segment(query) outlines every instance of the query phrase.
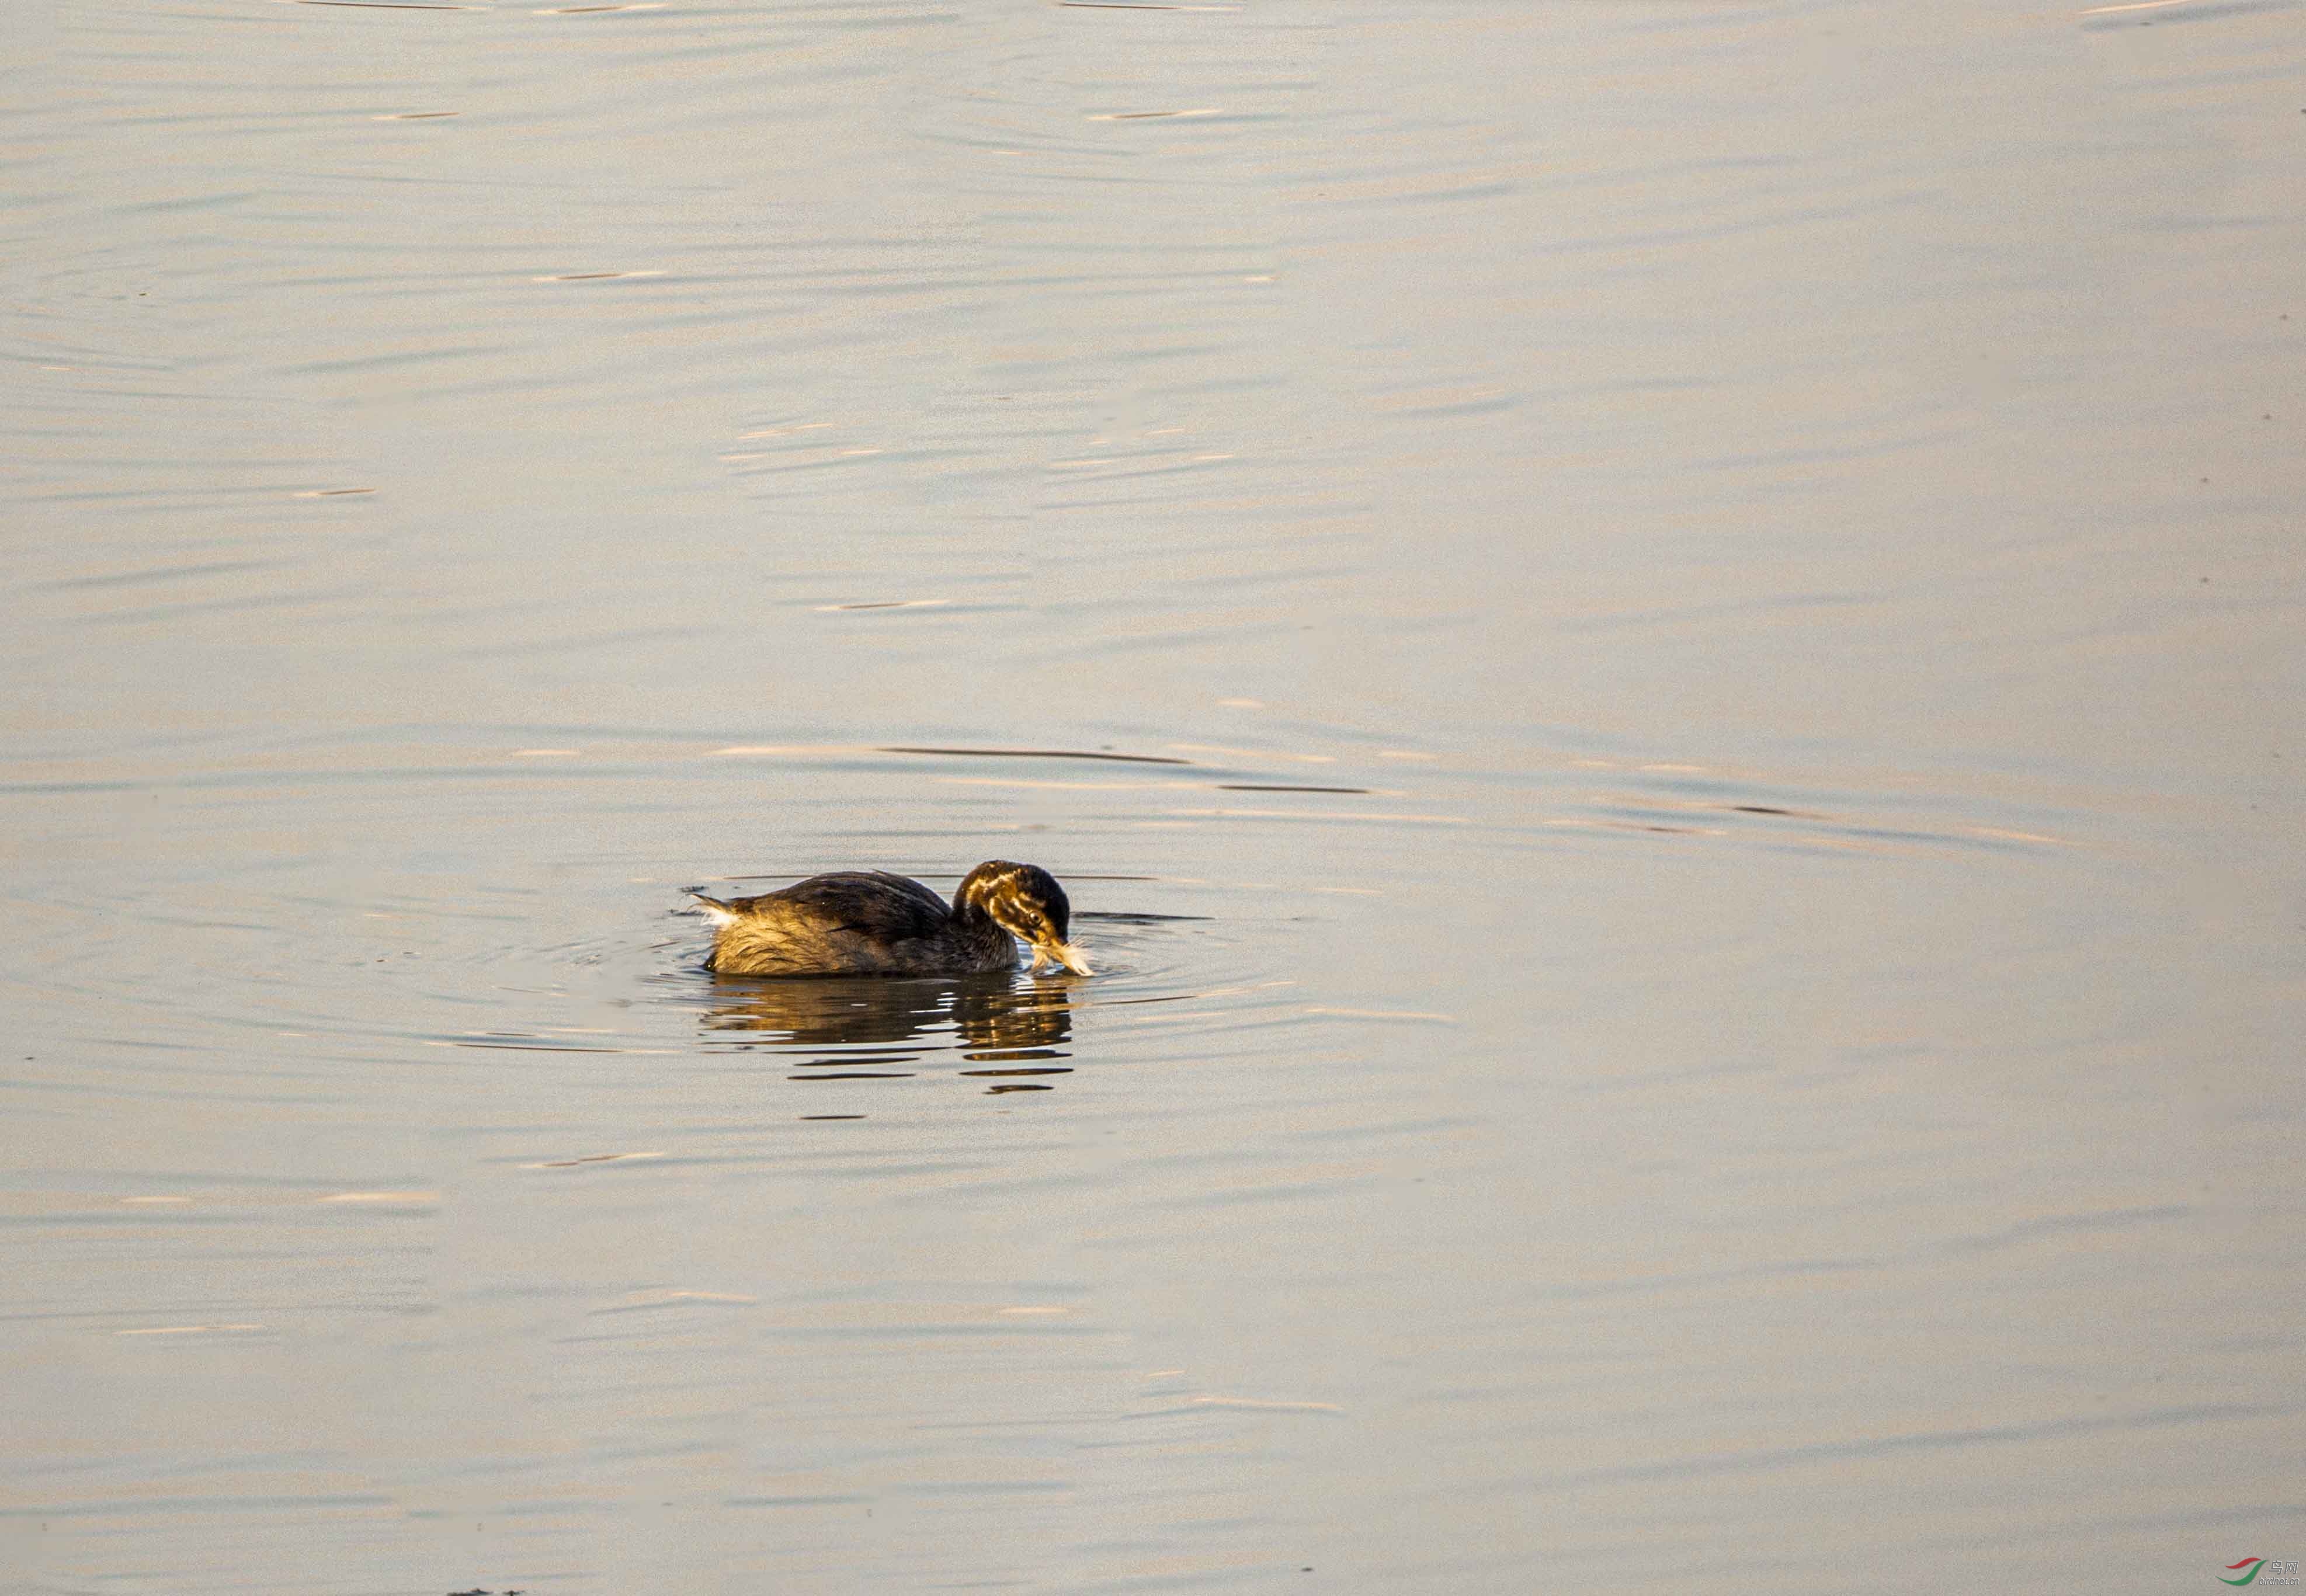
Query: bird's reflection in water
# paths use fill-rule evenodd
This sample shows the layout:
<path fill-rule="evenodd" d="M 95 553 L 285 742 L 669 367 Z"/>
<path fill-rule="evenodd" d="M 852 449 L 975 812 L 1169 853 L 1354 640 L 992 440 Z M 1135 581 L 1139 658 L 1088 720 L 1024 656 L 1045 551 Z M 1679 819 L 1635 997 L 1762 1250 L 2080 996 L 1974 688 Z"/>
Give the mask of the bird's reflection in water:
<path fill-rule="evenodd" d="M 718 1001 L 701 1016 L 704 1028 L 717 1043 L 778 1049 L 841 1049 L 837 1053 L 795 1061 L 798 1080 L 901 1079 L 922 1072 L 904 1066 L 934 1063 L 936 1053 L 957 1050 L 967 1066 L 959 1074 L 992 1079 L 990 1093 L 1050 1089 L 1026 1078 L 1071 1073 L 1063 1047 L 1072 1037 L 1071 979 L 1063 976 L 1022 981 L 1004 975 L 952 979 L 817 978 L 801 980 L 725 978 L 717 983 Z"/>

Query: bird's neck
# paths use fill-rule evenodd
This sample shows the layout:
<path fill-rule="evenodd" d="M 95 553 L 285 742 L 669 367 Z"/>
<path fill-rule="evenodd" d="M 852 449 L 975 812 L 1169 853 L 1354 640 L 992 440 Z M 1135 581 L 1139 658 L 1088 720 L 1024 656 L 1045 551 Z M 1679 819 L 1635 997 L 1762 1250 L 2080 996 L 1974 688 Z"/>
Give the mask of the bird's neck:
<path fill-rule="evenodd" d="M 1010 933 L 988 914 L 981 905 L 972 902 L 956 902 L 951 921 L 954 935 L 961 943 L 972 951 L 972 955 L 988 960 L 1014 956 L 1014 943 Z"/>

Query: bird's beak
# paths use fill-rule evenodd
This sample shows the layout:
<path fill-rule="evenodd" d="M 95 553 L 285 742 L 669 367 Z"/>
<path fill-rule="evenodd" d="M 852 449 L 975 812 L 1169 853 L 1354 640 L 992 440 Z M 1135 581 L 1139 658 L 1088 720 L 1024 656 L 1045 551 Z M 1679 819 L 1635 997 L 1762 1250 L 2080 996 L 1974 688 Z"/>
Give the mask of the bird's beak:
<path fill-rule="evenodd" d="M 1077 975 L 1089 976 L 1094 973 L 1078 945 L 1052 941 L 1035 944 L 1033 948 L 1033 967 L 1038 970 L 1044 958 L 1055 961 Z"/>

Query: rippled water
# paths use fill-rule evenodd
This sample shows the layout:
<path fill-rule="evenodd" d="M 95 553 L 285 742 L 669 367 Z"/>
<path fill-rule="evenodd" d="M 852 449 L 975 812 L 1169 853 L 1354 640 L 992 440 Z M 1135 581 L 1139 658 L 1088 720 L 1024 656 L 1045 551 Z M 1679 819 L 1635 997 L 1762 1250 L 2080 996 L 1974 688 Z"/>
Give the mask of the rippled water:
<path fill-rule="evenodd" d="M 98 1 L 13 19 L 0 202 L 4 529 L 0 1118 L 0 1567 L 37 1592 L 1051 1590 L 2177 1590 L 2306 1552 L 2297 1372 L 2306 1339 L 2306 891 L 2298 783 L 2306 628 L 2306 40 L 2297 4 L 2196 0 L 2052 10 L 1873 4 L 534 4 Z M 949 983 L 716 980 L 685 890 L 869 866 L 952 885 L 982 858 L 1029 858 L 1065 880 L 1098 975 Z"/>

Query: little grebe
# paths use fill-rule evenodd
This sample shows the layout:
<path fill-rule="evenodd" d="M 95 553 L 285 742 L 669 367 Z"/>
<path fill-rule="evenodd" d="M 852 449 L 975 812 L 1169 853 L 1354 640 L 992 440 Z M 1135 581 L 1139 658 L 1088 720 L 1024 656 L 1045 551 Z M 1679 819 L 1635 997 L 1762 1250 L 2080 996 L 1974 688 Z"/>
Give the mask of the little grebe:
<path fill-rule="evenodd" d="M 724 901 L 692 892 L 718 926 L 708 968 L 722 974 L 757 976 L 853 975 L 956 976 L 1012 969 L 1017 954 L 1012 936 L 1029 946 L 1034 972 L 1051 960 L 1083 977 L 1092 972 L 1079 949 L 1067 943 L 1071 905 L 1055 877 L 1035 866 L 993 859 L 978 866 L 961 881 L 950 909 L 933 890 L 911 879 L 884 872 L 841 872 L 814 876 L 776 892 Z"/>

